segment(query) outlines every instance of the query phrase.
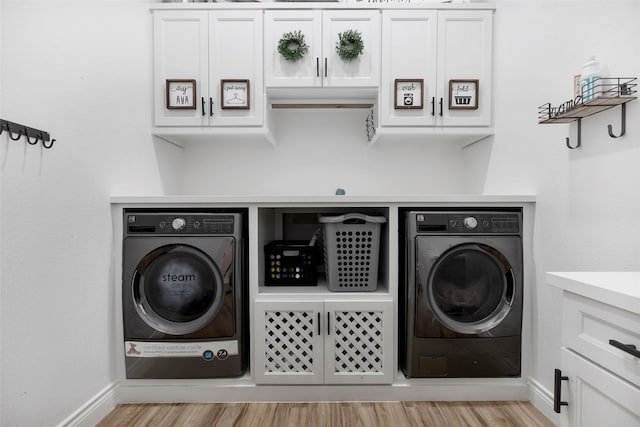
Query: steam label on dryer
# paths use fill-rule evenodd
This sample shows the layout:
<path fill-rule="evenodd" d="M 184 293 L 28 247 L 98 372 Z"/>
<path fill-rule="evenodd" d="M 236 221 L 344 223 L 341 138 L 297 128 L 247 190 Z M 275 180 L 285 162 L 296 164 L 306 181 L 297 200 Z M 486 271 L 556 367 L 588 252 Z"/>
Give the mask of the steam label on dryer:
<path fill-rule="evenodd" d="M 186 342 L 182 343 L 176 342 L 156 342 L 134 341 L 125 341 L 125 355 L 128 357 L 202 357 L 206 360 L 212 360 L 216 359 L 223 360 L 230 356 L 238 354 L 238 340 L 231 340 L 229 341 Z"/>

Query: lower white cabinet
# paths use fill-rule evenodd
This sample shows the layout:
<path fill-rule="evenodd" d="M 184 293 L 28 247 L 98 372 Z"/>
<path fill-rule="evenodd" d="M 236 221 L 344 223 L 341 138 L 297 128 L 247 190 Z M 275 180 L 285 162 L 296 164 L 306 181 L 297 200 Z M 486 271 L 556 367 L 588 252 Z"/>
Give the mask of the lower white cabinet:
<path fill-rule="evenodd" d="M 640 343 L 640 305 L 633 309 L 595 300 L 592 296 L 604 300 L 609 299 L 606 288 L 594 296 L 587 291 L 581 296 L 582 289 L 573 287 L 571 292 L 565 288 L 562 301 L 563 310 L 561 363 L 560 370 L 556 370 L 554 389 L 554 410 L 560 413 L 561 427 L 599 427 L 603 426 L 640 427 L 640 357 L 637 348 Z M 552 281 L 556 280 L 561 288 L 567 278 L 551 276 Z M 588 286 L 586 290 L 593 290 L 595 286 Z M 620 300 L 632 300 L 631 296 Z"/>
<path fill-rule="evenodd" d="M 563 381 L 561 400 L 568 404 L 561 409 L 561 427 L 598 427 L 608 426 L 625 427 L 635 427 L 640 426 L 640 388 L 628 382 L 566 348 L 563 348 L 561 357 L 562 375 L 568 379 Z"/>
<path fill-rule="evenodd" d="M 393 300 L 368 299 L 364 297 L 353 297 L 352 299 L 328 300 L 321 298 L 303 298 L 291 300 L 256 300 L 254 307 L 254 379 L 257 384 L 388 384 L 393 381 Z"/>

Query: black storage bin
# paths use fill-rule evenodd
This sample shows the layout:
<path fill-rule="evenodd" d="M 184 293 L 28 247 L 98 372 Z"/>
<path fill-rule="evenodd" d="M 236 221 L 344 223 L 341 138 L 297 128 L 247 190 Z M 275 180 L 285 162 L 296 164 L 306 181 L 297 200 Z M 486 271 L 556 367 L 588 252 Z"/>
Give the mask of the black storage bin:
<path fill-rule="evenodd" d="M 307 241 L 287 240 L 289 241 L 273 241 L 264 246 L 265 256 L 265 285 L 269 286 L 286 285 L 292 286 L 317 285 L 317 250 L 315 246 L 309 246 Z"/>

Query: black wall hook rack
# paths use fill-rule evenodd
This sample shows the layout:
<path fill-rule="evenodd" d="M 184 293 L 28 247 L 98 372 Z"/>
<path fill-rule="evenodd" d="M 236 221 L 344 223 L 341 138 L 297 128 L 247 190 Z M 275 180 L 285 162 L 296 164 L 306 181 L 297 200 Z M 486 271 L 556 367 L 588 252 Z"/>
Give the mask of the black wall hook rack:
<path fill-rule="evenodd" d="M 23 136 L 25 137 L 28 144 L 33 145 L 37 144 L 38 142 L 42 142 L 43 147 L 47 149 L 51 149 L 56 139 L 51 139 L 49 133 L 38 129 L 33 128 L 20 124 L 0 119 L 0 134 L 7 130 L 10 140 L 17 141 Z"/>
<path fill-rule="evenodd" d="M 619 135 L 614 135 L 612 125 L 608 125 L 608 135 L 613 138 L 618 138 L 626 134 L 626 103 L 637 99 L 636 92 L 637 82 L 635 77 L 595 78 L 593 88 L 587 88 L 598 95 L 593 99 L 588 99 L 584 87 L 582 93 L 574 99 L 555 107 L 548 103 L 539 107 L 539 124 L 562 123 L 569 123 L 577 121 L 577 142 L 571 146 L 569 137 L 566 138 L 566 144 L 569 149 L 575 149 L 581 146 L 581 119 L 619 105 L 621 106 L 621 131 Z"/>

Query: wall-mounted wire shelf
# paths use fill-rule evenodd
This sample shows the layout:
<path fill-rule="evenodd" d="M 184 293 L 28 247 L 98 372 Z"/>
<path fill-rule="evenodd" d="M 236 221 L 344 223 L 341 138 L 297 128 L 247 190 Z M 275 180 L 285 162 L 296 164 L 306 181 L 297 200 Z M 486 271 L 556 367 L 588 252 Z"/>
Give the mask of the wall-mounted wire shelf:
<path fill-rule="evenodd" d="M 581 145 L 581 119 L 611 108 L 620 105 L 622 109 L 621 126 L 621 131 L 619 135 L 614 135 L 612 125 L 608 125 L 608 133 L 613 139 L 624 135 L 626 131 L 626 103 L 637 99 L 637 77 L 614 77 L 610 78 L 596 78 L 591 86 L 584 86 L 581 90 L 581 94 L 574 99 L 554 107 L 549 103 L 544 104 L 539 107 L 538 116 L 539 124 L 565 123 L 578 122 L 578 142 L 572 147 L 567 136 L 566 142 L 567 148 L 574 149 Z"/>

